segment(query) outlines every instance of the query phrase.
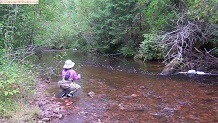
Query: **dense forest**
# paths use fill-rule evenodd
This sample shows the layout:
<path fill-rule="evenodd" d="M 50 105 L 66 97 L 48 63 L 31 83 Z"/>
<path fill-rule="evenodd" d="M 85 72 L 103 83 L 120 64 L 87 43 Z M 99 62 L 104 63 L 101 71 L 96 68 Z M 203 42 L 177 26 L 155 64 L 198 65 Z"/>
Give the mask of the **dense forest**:
<path fill-rule="evenodd" d="M 139 59 L 146 61 L 153 60 L 164 60 L 165 63 L 174 62 L 169 65 L 170 69 L 189 69 L 208 70 L 215 67 L 217 70 L 217 58 L 218 54 L 217 43 L 217 27 L 218 3 L 215 1 L 195 0 L 197 1 L 187 0 L 129 0 L 125 1 L 113 0 L 91 0 L 87 1 L 81 0 L 53 0 L 43 0 L 37 5 L 1 5 L 1 18 L 0 22 L 1 30 L 1 55 L 9 55 L 21 48 L 24 49 L 30 48 L 32 50 L 36 48 L 57 49 L 72 49 L 85 50 L 104 54 L 117 55 Z M 24 52 L 19 53 L 24 55 Z"/>
<path fill-rule="evenodd" d="M 32 65 L 30 60 L 34 60 L 33 54 L 37 53 L 44 49 L 65 49 L 87 51 L 95 53 L 106 54 L 112 56 L 119 56 L 143 60 L 145 62 L 155 60 L 166 62 L 166 67 L 162 74 L 170 74 L 176 71 L 195 69 L 210 72 L 215 72 L 218 68 L 218 17 L 218 4 L 217 0 L 122 0 L 39 0 L 39 4 L 35 5 L 23 5 L 19 4 L 7 5 L 0 4 L 0 59 L 1 73 L 0 94 L 3 107 L 0 107 L 0 111 L 6 113 L 5 108 L 8 104 L 6 100 L 8 96 L 14 95 L 18 93 L 26 94 L 25 90 L 30 86 L 17 87 L 19 82 L 23 85 L 33 84 L 29 82 L 26 84 L 26 80 L 35 80 L 30 76 L 35 73 L 31 72 Z"/>
<path fill-rule="evenodd" d="M 38 47 L 50 49 L 76 49 L 80 50 L 85 49 L 90 51 L 104 54 L 119 55 L 127 57 L 132 57 L 146 61 L 151 60 L 164 60 L 166 63 L 173 60 L 177 62 L 172 66 L 179 68 L 198 69 L 205 70 L 205 68 L 217 67 L 216 57 L 218 53 L 217 44 L 217 27 L 218 3 L 215 1 L 209 1 L 199 0 L 195 1 L 189 0 L 139 0 L 132 0 L 122 1 L 116 0 L 112 1 L 104 0 L 91 0 L 87 1 L 81 0 L 65 0 L 61 1 L 57 0 L 52 1 L 51 0 L 39 1 L 39 5 L 1 5 L 1 18 L 0 22 L 1 30 L 1 55 L 7 53 L 15 51 L 20 48 L 26 48 L 31 46 L 33 48 Z"/>

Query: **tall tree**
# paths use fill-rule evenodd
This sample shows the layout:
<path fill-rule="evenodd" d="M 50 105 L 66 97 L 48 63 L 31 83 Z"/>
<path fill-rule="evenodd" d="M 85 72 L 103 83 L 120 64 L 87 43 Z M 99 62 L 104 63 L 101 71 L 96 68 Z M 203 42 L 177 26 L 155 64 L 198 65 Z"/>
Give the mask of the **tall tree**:
<path fill-rule="evenodd" d="M 133 31 L 135 28 L 139 28 L 133 26 L 133 20 L 135 16 L 139 9 L 137 8 L 136 3 L 138 3 L 134 0 L 121 1 L 117 0 L 111 0 L 107 1 L 103 0 L 100 0 L 97 6 L 98 7 L 97 12 L 93 17 L 91 22 L 93 27 L 94 27 L 95 31 L 94 39 L 95 39 L 100 51 L 108 53 L 114 53 L 121 52 L 121 48 L 129 43 L 134 44 Z"/>

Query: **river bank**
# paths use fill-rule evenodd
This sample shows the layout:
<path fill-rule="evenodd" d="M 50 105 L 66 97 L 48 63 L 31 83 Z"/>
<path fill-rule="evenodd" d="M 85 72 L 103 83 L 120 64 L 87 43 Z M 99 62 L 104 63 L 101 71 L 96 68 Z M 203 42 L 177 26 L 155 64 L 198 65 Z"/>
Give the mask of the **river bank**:
<path fill-rule="evenodd" d="M 56 100 L 56 95 L 52 95 L 48 93 L 48 90 L 50 87 L 51 78 L 50 80 L 46 79 L 48 78 L 44 79 L 42 77 L 39 79 L 39 83 L 38 83 L 36 88 L 36 92 L 35 92 L 37 97 L 30 103 L 33 105 L 35 105 L 39 107 L 41 111 L 41 113 L 38 118 L 37 121 L 37 123 L 50 122 L 54 123 L 56 121 L 62 118 L 63 118 L 64 114 L 64 109 Z"/>

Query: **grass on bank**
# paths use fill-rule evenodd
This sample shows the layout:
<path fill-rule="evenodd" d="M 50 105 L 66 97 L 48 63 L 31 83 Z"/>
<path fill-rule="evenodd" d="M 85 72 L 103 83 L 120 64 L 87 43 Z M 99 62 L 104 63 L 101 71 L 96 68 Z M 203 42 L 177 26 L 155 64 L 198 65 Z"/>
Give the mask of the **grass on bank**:
<path fill-rule="evenodd" d="M 33 122 L 33 120 L 37 118 L 40 114 L 40 110 L 38 106 L 34 106 L 30 105 L 30 101 L 35 98 L 34 97 L 34 93 L 35 87 L 38 82 L 37 75 L 32 69 L 32 66 L 29 64 L 23 65 L 16 63 L 6 64 L 10 62 L 3 61 L 5 62 L 1 62 L 0 67 L 0 122 L 4 121 L 14 123 L 23 121 L 26 122 Z"/>

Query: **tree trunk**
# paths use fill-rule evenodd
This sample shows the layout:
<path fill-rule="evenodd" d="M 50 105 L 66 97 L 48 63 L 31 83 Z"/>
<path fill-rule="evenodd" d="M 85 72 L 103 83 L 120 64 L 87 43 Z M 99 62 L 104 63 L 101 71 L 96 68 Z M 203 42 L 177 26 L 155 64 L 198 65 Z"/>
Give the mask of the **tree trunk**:
<path fill-rule="evenodd" d="M 175 57 L 171 62 L 166 65 L 164 69 L 161 73 L 163 75 L 168 75 L 173 74 L 178 71 L 177 70 L 176 68 L 179 66 L 180 62 L 178 57 Z"/>

